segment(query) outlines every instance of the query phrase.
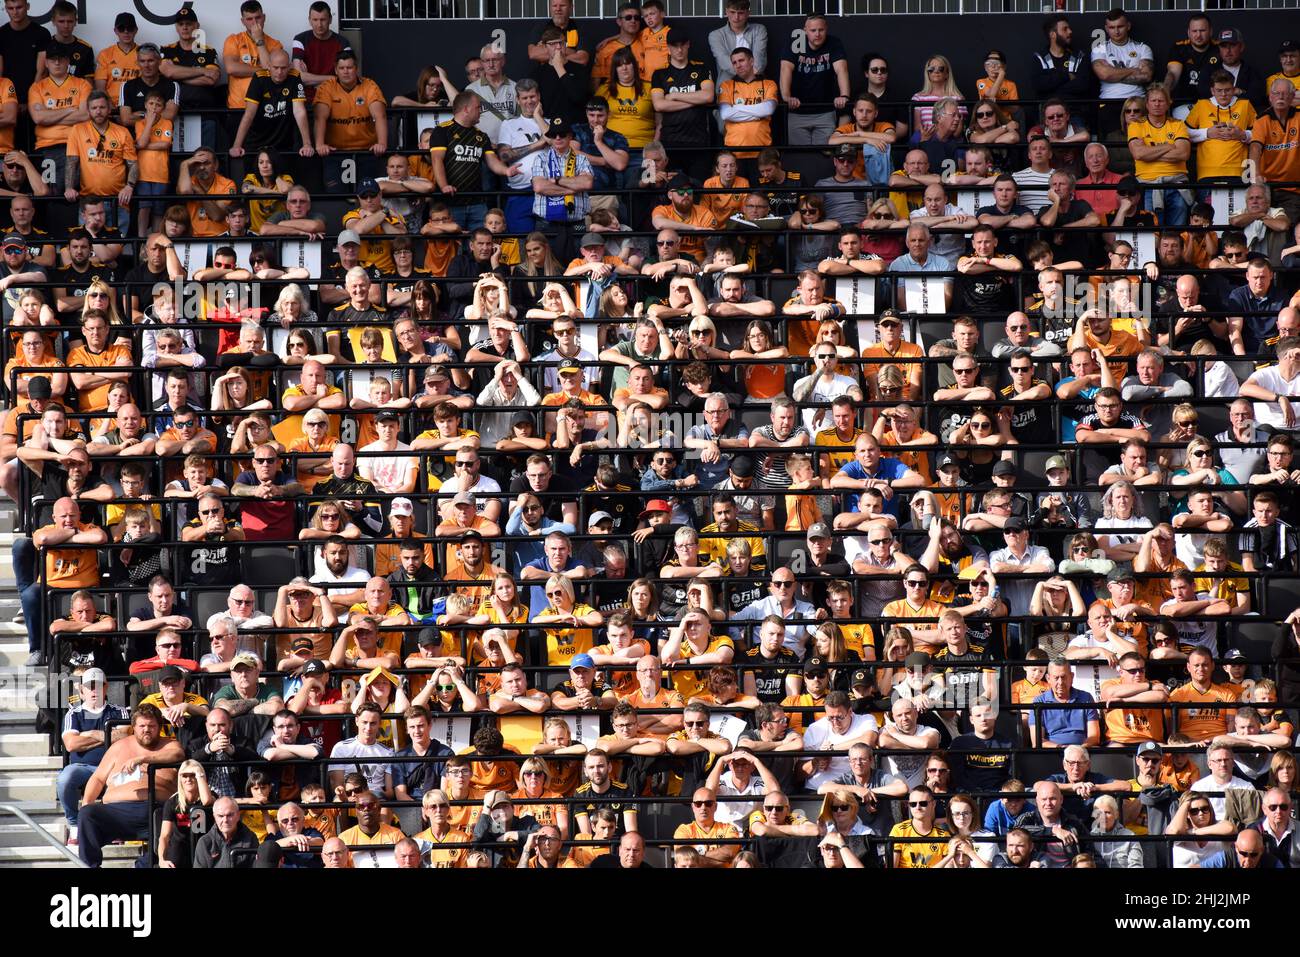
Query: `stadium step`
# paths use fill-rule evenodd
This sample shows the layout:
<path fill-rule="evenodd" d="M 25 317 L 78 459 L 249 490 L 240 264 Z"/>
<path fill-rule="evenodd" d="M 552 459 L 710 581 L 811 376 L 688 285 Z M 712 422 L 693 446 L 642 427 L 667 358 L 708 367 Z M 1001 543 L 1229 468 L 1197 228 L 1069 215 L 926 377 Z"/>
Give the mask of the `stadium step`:
<path fill-rule="evenodd" d="M 18 847 L 0 847 L 0 868 L 63 867 L 71 868 L 75 866 L 50 846 L 43 843 L 37 845 Z M 140 856 L 141 848 L 135 845 L 113 845 L 104 848 L 104 867 L 117 869 L 133 867 L 136 859 Z"/>
<path fill-rule="evenodd" d="M 41 846 L 31 829 L 24 823 L 0 823 L 0 849 L 30 848 L 34 849 Z M 56 814 L 53 819 L 37 822 L 42 829 L 61 843 L 67 840 L 67 825 L 60 814 Z M 6 818 L 11 821 L 15 818 Z"/>
<path fill-rule="evenodd" d="M 0 729 L 0 757 L 47 757 L 49 749 L 49 736 L 26 730 L 14 732 L 6 732 Z"/>
<path fill-rule="evenodd" d="M 10 621 L 0 621 L 0 668 L 22 668 L 30 654 L 26 638 L 26 629 L 21 625 L 17 625 Z"/>

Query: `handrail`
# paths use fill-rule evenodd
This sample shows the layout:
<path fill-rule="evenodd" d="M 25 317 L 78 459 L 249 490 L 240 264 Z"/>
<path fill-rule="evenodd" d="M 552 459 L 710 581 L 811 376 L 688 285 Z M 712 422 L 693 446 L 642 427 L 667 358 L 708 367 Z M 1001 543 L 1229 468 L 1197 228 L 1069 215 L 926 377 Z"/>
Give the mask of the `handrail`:
<path fill-rule="evenodd" d="M 40 839 L 51 846 L 76 867 L 85 868 L 89 866 L 28 815 L 26 811 L 14 804 L 8 803 L 0 803 L 0 814 L 11 814 L 16 817 L 25 825 L 37 834 Z"/>

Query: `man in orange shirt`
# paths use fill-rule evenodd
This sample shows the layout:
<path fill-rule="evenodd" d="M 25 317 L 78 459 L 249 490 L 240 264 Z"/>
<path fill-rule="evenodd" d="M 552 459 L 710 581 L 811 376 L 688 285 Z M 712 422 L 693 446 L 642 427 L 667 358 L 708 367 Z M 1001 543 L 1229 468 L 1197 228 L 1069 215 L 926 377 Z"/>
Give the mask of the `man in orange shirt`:
<path fill-rule="evenodd" d="M 109 329 L 108 322 L 101 310 L 90 310 L 83 316 L 81 327 L 84 344 L 70 351 L 67 358 L 73 386 L 77 390 L 78 406 L 81 412 L 100 411 L 107 408 L 109 391 L 116 381 L 130 381 L 131 373 L 103 371 L 108 367 L 130 366 L 134 364 L 130 348 L 120 343 L 108 344 Z M 73 372 L 77 367 L 97 369 L 93 372 Z"/>
<path fill-rule="evenodd" d="M 1119 359 L 1108 364 L 1117 381 L 1122 380 L 1128 373 L 1127 358 L 1136 356 L 1142 349 L 1141 341 L 1131 333 L 1113 328 L 1112 317 L 1098 310 L 1088 310 L 1079 317 L 1075 331 L 1070 341 L 1070 348 L 1098 349 L 1109 359 Z"/>
<path fill-rule="evenodd" d="M 26 663 L 30 668 L 46 664 L 47 657 L 41 648 L 47 631 L 43 619 L 45 589 L 72 589 L 98 587 L 100 580 L 96 547 L 107 542 L 107 534 L 95 525 L 82 523 L 80 507 L 74 499 L 64 496 L 56 501 L 53 508 L 53 524 L 37 529 L 31 539 L 19 538 L 14 541 L 13 554 L 16 581 L 28 631 L 30 657 Z M 44 550 L 45 568 L 44 582 L 39 581 L 36 571 L 37 549 Z"/>
<path fill-rule="evenodd" d="M 207 147 L 200 147 L 192 156 L 179 165 L 176 190 L 179 194 L 200 196 L 235 195 L 237 191 L 235 183 L 218 172 L 215 152 Z M 192 232 L 195 237 L 206 238 L 221 235 L 226 231 L 225 218 L 230 202 L 205 198 L 188 204 L 188 208 Z"/>
<path fill-rule="evenodd" d="M 245 29 L 242 33 L 229 35 L 226 39 L 223 48 L 223 61 L 228 78 L 227 109 L 242 110 L 248 85 L 258 69 L 262 68 L 272 52 L 283 49 L 283 44 L 265 33 L 265 15 L 259 0 L 246 0 L 240 6 L 241 21 Z"/>
<path fill-rule="evenodd" d="M 638 64 L 639 73 L 644 77 L 648 77 L 643 67 L 645 51 L 641 38 L 642 15 L 640 6 L 632 0 L 625 0 L 620 4 L 616 18 L 618 22 L 618 33 L 600 42 L 596 47 L 591 70 L 591 90 L 599 89 L 611 76 L 611 61 L 614 54 L 625 47 L 629 47 Z"/>
<path fill-rule="evenodd" d="M 63 193 L 64 155 L 68 132 L 72 127 L 88 118 L 86 102 L 93 89 L 90 81 L 69 74 L 69 63 L 67 51 L 55 45 L 46 54 L 48 75 L 30 86 L 27 101 L 28 111 L 36 127 L 35 140 L 38 167 L 43 165 L 41 160 L 47 158 L 54 159 L 56 177 L 55 192 Z"/>
<path fill-rule="evenodd" d="M 1169 693 L 1164 683 L 1149 680 L 1146 675 L 1146 660 L 1136 652 L 1128 652 L 1118 659 L 1119 678 L 1104 681 L 1101 686 L 1101 701 L 1107 705 L 1103 713 L 1107 740 L 1113 745 L 1133 745 L 1148 741 L 1161 742 L 1165 739 L 1163 711 L 1158 708 L 1138 708 L 1130 706 L 1140 704 L 1159 704 L 1168 700 Z"/>
<path fill-rule="evenodd" d="M 1202 647 L 1196 647 L 1188 655 L 1186 668 L 1191 680 L 1170 693 L 1168 699 L 1172 703 L 1189 703 L 1222 704 L 1238 701 L 1238 695 L 1231 685 L 1213 683 L 1214 659 L 1210 651 Z M 1227 708 L 1178 709 L 1174 717 L 1178 731 L 1196 742 L 1207 742 L 1220 735 L 1226 734 L 1233 726 L 1235 711 Z"/>
<path fill-rule="evenodd" d="M 139 76 L 136 36 L 139 27 L 134 15 L 128 12 L 118 13 L 114 23 L 116 42 L 100 51 L 97 56 L 94 77 L 96 89 L 104 91 L 112 103 L 118 102 L 121 88 L 124 83 Z"/>
<path fill-rule="evenodd" d="M 128 232 L 130 216 L 129 206 L 139 173 L 135 137 L 125 128 L 111 121 L 111 105 L 105 92 L 97 90 L 88 95 L 86 103 L 89 119 L 68 130 L 66 146 L 66 187 L 64 195 L 68 202 L 76 202 L 81 195 L 104 198 L 108 207 L 116 202 L 116 220 L 118 231 L 124 235 Z M 107 208 L 109 222 L 114 220 L 114 211 Z"/>
<path fill-rule="evenodd" d="M 672 229 L 683 235 L 680 244 L 681 251 L 701 262 L 705 244 L 704 237 L 693 237 L 689 234 L 693 232 L 716 230 L 720 227 L 712 212 L 706 206 L 694 204 L 692 184 L 684 176 L 677 174 L 667 185 L 668 203 L 655 207 L 652 212 L 652 224 L 654 229 Z"/>
<path fill-rule="evenodd" d="M 352 157 L 356 165 L 356 174 L 359 178 L 376 177 L 380 174 L 377 158 L 386 154 L 388 129 L 385 97 L 376 82 L 360 75 L 355 53 L 349 49 L 339 53 L 335 67 L 335 77 L 317 87 L 313 102 L 313 127 L 315 151 L 324 158 L 324 173 L 326 188 L 331 192 L 341 191 L 344 157 L 330 155 L 335 152 L 368 152 L 373 155 Z"/>
<path fill-rule="evenodd" d="M 1268 89 L 1269 110 L 1259 117 L 1252 127 L 1249 157 L 1260 179 L 1268 183 L 1300 183 L 1300 112 L 1293 103 L 1298 94 L 1290 80 L 1280 77 L 1273 80 Z M 1292 224 L 1300 220 L 1300 191 L 1294 186 L 1285 187 L 1273 186 L 1272 202 L 1282 208 Z"/>
<path fill-rule="evenodd" d="M 718 94 L 719 114 L 724 126 L 724 142 L 727 147 L 767 147 L 772 145 L 771 118 L 776 109 L 779 91 L 776 83 L 757 74 L 753 54 L 748 48 L 738 47 L 731 52 L 730 61 L 735 75 L 720 85 Z M 757 152 L 736 152 L 737 158 L 743 161 L 741 171 L 752 183 L 758 177 L 753 161 Z"/>

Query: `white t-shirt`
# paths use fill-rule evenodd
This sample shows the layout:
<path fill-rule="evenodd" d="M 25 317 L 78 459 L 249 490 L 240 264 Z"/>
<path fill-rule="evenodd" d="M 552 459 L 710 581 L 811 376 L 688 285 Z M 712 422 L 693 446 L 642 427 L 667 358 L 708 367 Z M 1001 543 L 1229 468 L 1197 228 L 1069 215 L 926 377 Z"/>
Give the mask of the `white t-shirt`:
<path fill-rule="evenodd" d="M 517 149 L 531 145 L 543 138 L 534 118 L 521 116 L 510 119 L 500 124 L 498 135 L 497 144 Z M 507 179 L 507 187 L 512 190 L 531 190 L 531 178 L 525 168 Z"/>
<path fill-rule="evenodd" d="M 1275 365 L 1254 371 L 1247 381 L 1280 395 L 1300 395 L 1300 374 L 1287 381 L 1281 374 L 1279 366 Z M 1265 402 L 1255 401 L 1254 406 L 1254 418 L 1258 424 L 1285 428 L 1285 422 L 1279 402 Z"/>
<path fill-rule="evenodd" d="M 870 715 L 852 715 L 851 723 L 846 733 L 838 734 L 832 729 L 828 718 L 822 718 L 808 726 L 804 734 L 805 750 L 844 750 L 843 742 L 859 737 L 870 731 L 878 730 L 876 719 Z M 816 773 L 807 779 L 807 787 L 811 790 L 815 790 L 822 784 L 831 782 L 850 770 L 847 755 L 831 758 L 829 769 Z"/>
<path fill-rule="evenodd" d="M 475 494 L 476 513 L 482 514 L 490 498 L 501 493 L 501 487 L 497 481 L 489 477 L 480 475 L 478 481 L 466 490 Z M 441 501 L 446 496 L 453 496 L 461 491 L 459 475 L 448 480 L 441 485 L 438 492 L 438 496 Z"/>
<path fill-rule="evenodd" d="M 322 568 L 310 580 L 312 584 L 325 588 L 327 597 L 331 597 L 355 591 L 358 586 L 363 586 L 369 581 L 370 575 L 365 569 L 351 565 L 341 577 L 334 577 L 329 574 L 327 569 Z"/>
<path fill-rule="evenodd" d="M 1117 669 L 1108 665 L 1097 665 L 1082 664 L 1071 666 L 1074 676 L 1073 687 L 1089 692 L 1097 701 L 1101 700 L 1100 688 L 1104 682 L 1118 677 Z M 1101 643 L 1097 642 L 1089 632 L 1071 639 L 1066 648 L 1096 648 L 1103 647 Z"/>
<path fill-rule="evenodd" d="M 1212 775 L 1207 775 L 1195 781 L 1189 790 L 1196 792 L 1224 791 L 1232 789 L 1254 790 L 1254 786 L 1248 781 L 1235 775 L 1225 784 L 1220 784 L 1215 781 Z M 1216 820 L 1223 820 L 1226 810 L 1226 796 L 1220 795 L 1206 795 L 1215 810 Z"/>
<path fill-rule="evenodd" d="M 1142 60 L 1155 61 L 1150 47 L 1131 38 L 1126 43 L 1119 46 L 1108 38 L 1100 41 L 1092 47 L 1091 62 L 1106 62 L 1116 67 L 1130 69 L 1140 66 Z M 1144 86 L 1129 82 L 1101 82 L 1099 99 L 1106 100 L 1121 100 L 1128 97 L 1144 95 Z"/>
<path fill-rule="evenodd" d="M 418 469 L 418 457 L 399 453 L 411 450 L 411 446 L 403 442 L 398 442 L 395 450 L 379 456 L 358 457 L 357 470 L 360 475 L 373 483 L 378 491 L 385 492 L 399 491 L 406 481 L 412 469 Z M 361 452 L 373 452 L 386 451 L 378 441 L 362 447 Z"/>
<path fill-rule="evenodd" d="M 1172 867 L 1177 868 L 1191 868 L 1194 864 L 1199 865 L 1215 854 L 1225 849 L 1227 845 L 1220 841 L 1208 841 L 1204 847 L 1198 847 L 1195 841 L 1189 842 L 1174 842 L 1172 849 Z"/>
<path fill-rule="evenodd" d="M 345 763 L 333 763 L 328 767 L 329 772 L 340 771 L 344 773 L 358 772 L 365 776 L 369 788 L 379 794 L 384 793 L 385 775 L 391 772 L 392 766 L 385 759 L 392 758 L 394 754 L 393 749 L 378 743 L 369 745 L 363 744 L 355 737 L 338 742 L 333 748 L 330 755 L 330 759 L 374 759 L 370 761 L 349 761 Z"/>
<path fill-rule="evenodd" d="M 849 390 L 858 385 L 854 379 L 837 373 L 828 382 L 824 376 L 818 375 L 810 393 L 803 400 L 807 403 L 829 403 L 842 396 L 849 394 Z M 830 407 L 809 407 L 803 411 L 803 425 L 811 432 L 815 433 L 818 429 L 827 427 L 830 422 Z M 818 412 L 823 413 L 821 424 L 814 421 Z"/>
<path fill-rule="evenodd" d="M 1127 529 L 1135 529 L 1148 530 L 1153 527 L 1150 519 L 1143 515 L 1132 515 L 1129 519 L 1109 518 L 1098 518 L 1094 524 L 1094 530 Z M 1142 535 L 1111 534 L 1102 537 L 1109 539 L 1112 545 L 1133 543 L 1141 541 Z"/>
<path fill-rule="evenodd" d="M 748 784 L 744 790 L 737 788 L 732 771 L 728 769 L 720 777 L 717 793 L 718 797 L 752 796 L 756 799 L 751 802 L 739 801 L 718 801 L 715 814 L 715 821 L 735 824 L 740 831 L 745 832 L 744 820 L 753 812 L 761 809 L 765 790 L 760 776 L 756 771 L 751 774 Z"/>
<path fill-rule="evenodd" d="M 1218 646 L 1217 642 L 1218 624 L 1212 621 L 1198 621 L 1171 617 L 1171 621 L 1178 632 L 1178 643 L 1180 647 L 1187 646 L 1203 647 L 1217 656 Z M 1167 616 L 1166 607 L 1177 603 L 1171 598 L 1160 606 L 1160 613 Z M 1207 600 L 1214 596 L 1207 592 L 1197 593 L 1197 600 Z"/>

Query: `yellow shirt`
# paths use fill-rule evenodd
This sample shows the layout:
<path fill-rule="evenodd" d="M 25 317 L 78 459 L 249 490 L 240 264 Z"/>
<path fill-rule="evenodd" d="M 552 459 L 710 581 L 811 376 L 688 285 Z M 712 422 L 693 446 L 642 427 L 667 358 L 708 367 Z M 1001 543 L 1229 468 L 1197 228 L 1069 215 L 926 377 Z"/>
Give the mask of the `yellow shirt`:
<path fill-rule="evenodd" d="M 468 851 L 455 845 L 470 844 L 470 834 L 453 826 L 442 839 L 435 838 L 430 827 L 414 836 L 415 841 L 432 845 L 428 851 L 429 867 L 443 869 L 461 867 Z"/>
<path fill-rule="evenodd" d="M 405 838 L 405 834 L 398 828 L 391 825 L 381 824 L 378 831 L 372 835 L 368 836 L 363 833 L 358 825 L 346 830 L 339 835 L 340 840 L 350 847 L 362 846 L 391 845 L 396 844 Z"/>
<path fill-rule="evenodd" d="M 1198 177 L 1240 176 L 1248 153 L 1248 143 L 1231 140 L 1207 139 L 1195 145 Z M 1191 128 L 1208 129 L 1220 124 L 1227 124 L 1244 131 L 1249 131 L 1258 117 L 1252 104 L 1242 98 L 1234 98 L 1228 107 L 1220 107 L 1214 99 L 1208 98 L 1196 103 L 1186 118 L 1185 125 Z"/>
<path fill-rule="evenodd" d="M 910 819 L 897 824 L 890 831 L 889 836 L 906 838 L 921 837 L 932 837 L 938 839 L 928 843 L 901 843 L 893 845 L 895 851 L 901 854 L 901 868 L 926 868 L 945 854 L 948 840 L 952 835 L 948 829 L 937 824 L 933 826 L 927 835 L 918 834 Z"/>
<path fill-rule="evenodd" d="M 1250 583 L 1246 578 L 1223 577 L 1243 570 L 1241 565 L 1229 562 L 1224 573 L 1214 578 L 1208 577 L 1199 577 L 1195 579 L 1194 586 L 1198 594 L 1208 594 L 1210 598 L 1224 600 L 1235 608 L 1240 594 L 1250 592 Z M 1197 575 L 1210 575 L 1202 564 L 1195 569 Z"/>
<path fill-rule="evenodd" d="M 362 240 L 359 254 L 362 265 L 377 267 L 383 274 L 390 274 L 396 271 L 391 249 L 392 239 L 389 234 L 384 234 L 382 222 L 362 235 Z M 344 229 L 353 228 L 349 225 L 362 218 L 363 214 L 360 209 L 354 209 L 345 214 L 342 221 Z M 406 228 L 404 222 L 390 213 L 385 212 L 384 222 L 400 228 L 401 232 L 405 234 Z M 384 237 L 370 240 L 368 236 Z"/>
<path fill-rule="evenodd" d="M 632 149 L 641 149 L 654 138 L 655 113 L 648 86 L 644 85 L 643 93 L 639 97 L 633 88 L 611 83 L 601 88 L 599 94 L 608 100 L 610 107 L 608 128 L 624 135 Z"/>
<path fill-rule="evenodd" d="M 750 543 L 752 562 L 761 568 L 765 566 L 765 540 L 758 528 L 751 523 L 741 520 L 738 531 L 733 533 L 720 533 L 716 522 L 710 523 L 702 528 L 699 540 L 699 553 L 701 557 L 724 568 L 727 567 L 726 549 L 731 538 L 742 538 Z"/>
<path fill-rule="evenodd" d="M 671 672 L 673 688 L 687 701 L 707 690 L 707 669 L 699 670 L 674 669 Z M 693 651 L 687 641 L 683 638 L 682 647 L 682 657 L 694 657 L 704 654 L 712 654 L 725 647 L 732 649 L 734 654 L 735 644 L 728 635 L 713 635 L 704 651 Z"/>
<path fill-rule="evenodd" d="M 1282 79 L 1289 81 L 1292 85 L 1296 87 L 1297 92 L 1300 92 L 1300 74 L 1293 76 L 1287 76 L 1279 71 L 1269 76 L 1264 85 L 1265 92 L 1269 89 L 1275 80 Z"/>
<path fill-rule="evenodd" d="M 547 654 L 547 664 L 551 666 L 567 666 L 575 655 L 589 652 L 594 645 L 593 631 L 590 627 L 551 626 L 544 622 L 540 623 L 546 632 Z M 580 619 L 591 614 L 595 611 L 590 605 L 579 603 L 574 606 L 572 614 Z"/>
<path fill-rule="evenodd" d="M 260 61 L 260 51 L 246 31 L 228 36 L 223 47 L 223 58 L 234 57 L 255 70 L 268 67 Z M 252 75 L 244 77 L 228 77 L 227 108 L 242 111 L 245 106 L 245 97 Z M 266 54 L 270 54 L 283 49 L 283 45 L 279 41 L 264 33 L 263 37 Z"/>
<path fill-rule="evenodd" d="M 1160 126 L 1153 126 L 1149 120 L 1128 124 L 1127 135 L 1129 140 L 1138 139 L 1148 146 L 1171 145 L 1180 140 L 1191 141 L 1185 124 L 1179 120 L 1169 118 Z M 1188 173 L 1186 161 L 1167 160 L 1145 161 L 1135 159 L 1135 170 L 1138 180 L 1145 182 L 1151 182 L 1161 177 Z"/>

